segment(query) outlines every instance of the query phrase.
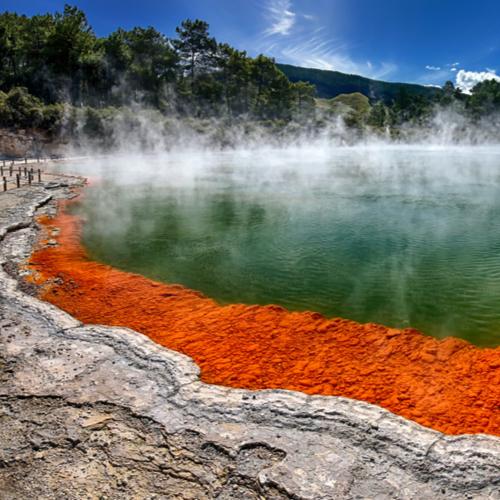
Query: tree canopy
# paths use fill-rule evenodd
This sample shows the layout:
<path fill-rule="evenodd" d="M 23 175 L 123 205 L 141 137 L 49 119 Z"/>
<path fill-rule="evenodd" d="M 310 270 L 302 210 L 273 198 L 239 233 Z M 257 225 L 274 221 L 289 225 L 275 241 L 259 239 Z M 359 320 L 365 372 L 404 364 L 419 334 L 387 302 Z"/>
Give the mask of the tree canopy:
<path fill-rule="evenodd" d="M 399 130 L 428 126 L 438 110 L 452 110 L 462 115 L 466 127 L 500 112 L 500 82 L 494 80 L 478 83 L 469 94 L 463 93 L 450 82 L 446 82 L 442 89 L 430 88 L 419 85 L 380 82 L 353 75 L 276 64 L 274 60 L 261 54 L 253 57 L 211 37 L 207 23 L 198 19 L 186 19 L 177 27 L 175 38 L 169 38 L 152 27 L 135 27 L 129 30 L 118 29 L 105 37 L 96 36 L 83 11 L 67 4 L 62 12 L 29 17 L 8 12 L 0 13 L 0 126 L 42 128 L 52 131 L 63 125 L 70 131 L 78 111 L 85 116 L 84 130 L 94 131 L 97 136 L 102 132 L 100 122 L 113 114 L 113 110 L 142 108 L 168 118 L 221 119 L 224 123 L 258 121 L 264 124 L 298 125 L 318 129 L 342 118 L 344 125 L 358 135 L 366 132 L 399 134 Z M 318 99 L 331 87 L 350 89 L 331 99 Z"/>
<path fill-rule="evenodd" d="M 170 39 L 152 27 L 136 27 L 128 31 L 120 29 L 103 38 L 96 37 L 83 11 L 67 4 L 62 13 L 50 14 L 29 17 L 7 12 L 0 15 L 0 89 L 6 93 L 15 87 L 24 87 L 34 96 L 48 103 L 67 103 L 78 106 L 106 107 L 110 105 L 121 106 L 135 103 L 167 112 L 205 117 L 242 116 L 260 119 L 289 119 L 302 113 L 310 113 L 311 99 L 314 94 L 314 86 L 304 83 L 292 84 L 276 66 L 273 60 L 262 55 L 254 59 L 226 44 L 220 44 L 210 35 L 208 23 L 200 20 L 184 20 L 176 30 L 177 38 Z"/>

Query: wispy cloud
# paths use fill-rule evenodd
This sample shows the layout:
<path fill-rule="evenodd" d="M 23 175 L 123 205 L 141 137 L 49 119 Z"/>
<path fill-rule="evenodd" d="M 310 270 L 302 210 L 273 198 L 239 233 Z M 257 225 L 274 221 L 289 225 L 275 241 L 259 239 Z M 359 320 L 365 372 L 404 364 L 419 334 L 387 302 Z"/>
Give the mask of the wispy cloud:
<path fill-rule="evenodd" d="M 456 75 L 456 86 L 460 88 L 464 93 L 470 93 L 473 87 L 477 84 L 484 81 L 489 80 L 493 80 L 500 81 L 500 76 L 494 71 L 468 71 L 461 69 Z"/>
<path fill-rule="evenodd" d="M 376 64 L 369 61 L 359 61 L 351 57 L 347 45 L 341 41 L 333 38 L 329 33 L 326 27 L 321 25 L 319 19 L 315 16 L 295 10 L 291 0 L 269 0 L 262 12 L 267 25 L 255 49 L 274 57 L 280 62 L 320 69 L 341 71 L 347 73 L 359 74 L 374 78 L 383 78 L 395 72 L 397 68 L 395 64 L 386 62 Z"/>
<path fill-rule="evenodd" d="M 320 69 L 329 70 L 333 70 L 353 74 L 360 74 L 376 78 L 381 78 L 390 74 L 396 70 L 396 65 L 384 62 L 380 64 L 375 64 L 370 61 L 356 61 L 349 54 L 346 45 L 340 42 L 331 40 L 319 30 L 312 36 L 299 37 L 292 43 L 282 46 L 280 51 L 283 58 L 293 64 Z"/>
<path fill-rule="evenodd" d="M 430 65 L 426 65 L 425 68 L 426 69 L 432 71 L 440 71 L 441 69 L 441 67 L 437 66 Z"/>
<path fill-rule="evenodd" d="M 296 13 L 292 11 L 291 0 L 270 0 L 265 8 L 265 15 L 269 25 L 265 32 L 266 35 L 278 35 L 285 36 L 289 35 L 296 22 Z"/>

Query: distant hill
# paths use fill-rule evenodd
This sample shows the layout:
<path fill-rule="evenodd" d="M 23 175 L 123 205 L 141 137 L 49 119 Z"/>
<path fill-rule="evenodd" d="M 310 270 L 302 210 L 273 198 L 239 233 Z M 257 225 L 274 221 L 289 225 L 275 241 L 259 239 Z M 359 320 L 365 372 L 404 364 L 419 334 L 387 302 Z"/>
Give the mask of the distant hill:
<path fill-rule="evenodd" d="M 285 64 L 277 64 L 278 68 L 283 71 L 290 81 L 294 82 L 301 81 L 308 82 L 315 85 L 317 90 L 317 96 L 321 98 L 332 98 L 342 94 L 347 94 L 357 92 L 365 95 L 372 100 L 382 100 L 386 103 L 390 103 L 401 93 L 405 93 L 409 95 L 419 95 L 427 97 L 432 97 L 441 92 L 439 88 L 414 84 L 386 82 L 367 78 L 357 75 L 347 74 L 336 71 L 323 70 L 299 67 Z"/>

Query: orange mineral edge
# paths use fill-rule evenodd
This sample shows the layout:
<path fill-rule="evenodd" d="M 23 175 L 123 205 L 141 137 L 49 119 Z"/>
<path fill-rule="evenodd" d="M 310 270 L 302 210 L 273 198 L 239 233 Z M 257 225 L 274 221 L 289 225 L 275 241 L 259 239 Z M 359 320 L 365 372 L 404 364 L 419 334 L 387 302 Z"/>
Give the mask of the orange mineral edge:
<path fill-rule="evenodd" d="M 318 313 L 289 311 L 277 306 L 221 305 L 197 292 L 178 285 L 164 284 L 90 260 L 81 243 L 82 219 L 65 211 L 66 202 L 62 202 L 56 218 L 40 217 L 39 221 L 51 239 L 57 239 L 58 246 L 40 247 L 32 256 L 29 265 L 37 282 L 41 284 L 40 297 L 66 311 L 84 323 L 127 327 L 142 333 L 161 345 L 188 355 L 201 367 L 201 379 L 207 383 L 247 389 L 287 389 L 312 394 L 343 396 L 376 404 L 422 425 L 448 434 L 481 433 L 500 435 L 500 349 L 480 348 L 457 338 L 435 339 L 412 329 L 399 330 L 375 324 L 362 324 L 339 318 L 327 319 Z"/>

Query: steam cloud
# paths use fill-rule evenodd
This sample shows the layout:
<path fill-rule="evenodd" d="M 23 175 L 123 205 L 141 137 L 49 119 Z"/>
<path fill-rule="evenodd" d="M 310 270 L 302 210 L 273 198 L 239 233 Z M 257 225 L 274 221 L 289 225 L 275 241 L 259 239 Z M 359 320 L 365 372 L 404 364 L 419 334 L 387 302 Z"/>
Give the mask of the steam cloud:
<path fill-rule="evenodd" d="M 155 110 L 145 109 L 137 105 L 113 113 L 101 120 L 97 129 L 89 132 L 87 123 L 89 119 L 86 113 L 94 113 L 92 109 L 79 111 L 77 115 L 67 116 L 62 135 L 66 154 L 73 156 L 92 156 L 106 153 L 117 154 L 163 154 L 168 152 L 197 151 L 294 149 L 307 148 L 327 150 L 332 148 L 357 146 L 428 145 L 443 147 L 449 146 L 498 145 L 500 134 L 500 114 L 493 114 L 472 120 L 459 105 L 444 107 L 436 105 L 432 113 L 424 122 L 400 124 L 395 133 L 388 128 L 374 129 L 368 126 L 357 128 L 346 126 L 345 115 L 327 116 L 318 127 L 318 122 L 312 124 L 292 122 L 288 124 L 271 122 L 267 123 L 252 121 L 233 121 L 226 119 L 201 119 L 169 117 Z"/>

